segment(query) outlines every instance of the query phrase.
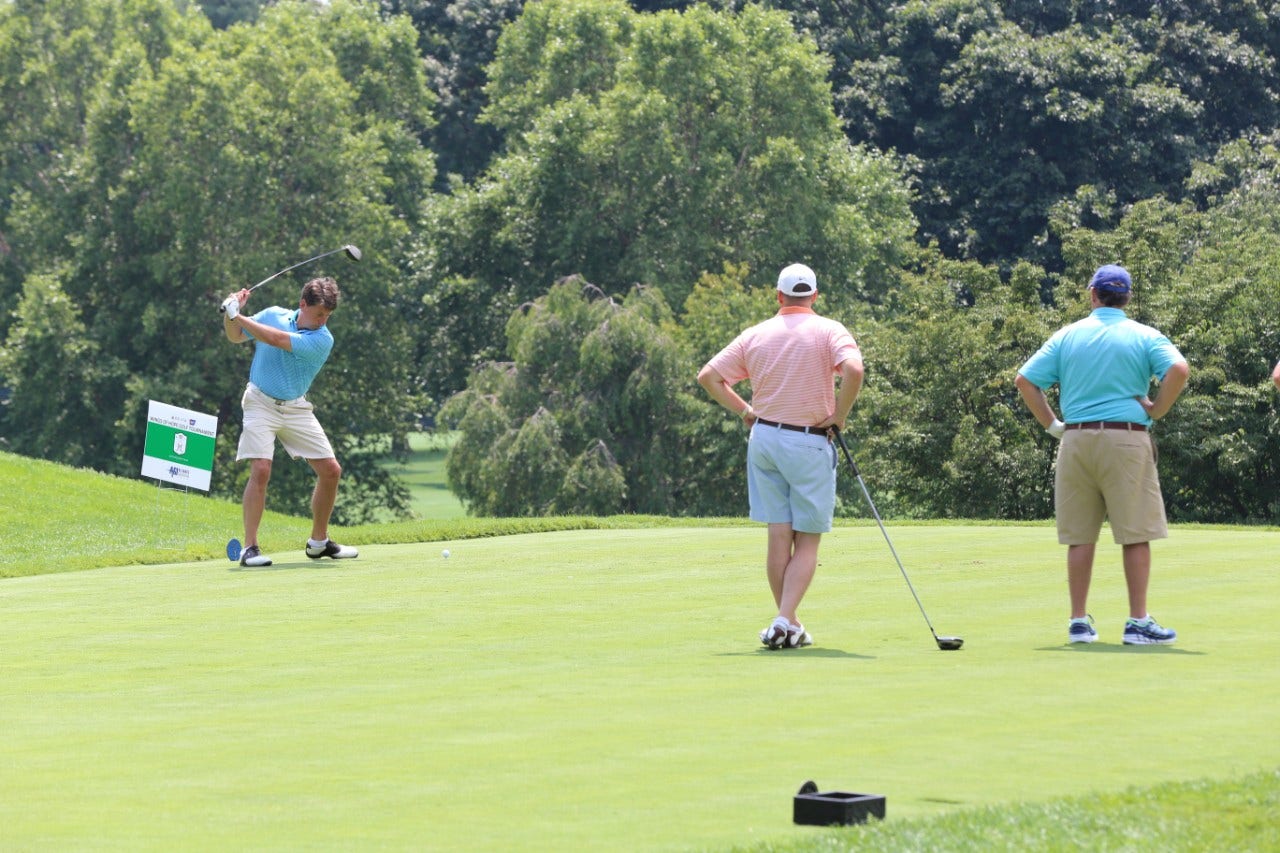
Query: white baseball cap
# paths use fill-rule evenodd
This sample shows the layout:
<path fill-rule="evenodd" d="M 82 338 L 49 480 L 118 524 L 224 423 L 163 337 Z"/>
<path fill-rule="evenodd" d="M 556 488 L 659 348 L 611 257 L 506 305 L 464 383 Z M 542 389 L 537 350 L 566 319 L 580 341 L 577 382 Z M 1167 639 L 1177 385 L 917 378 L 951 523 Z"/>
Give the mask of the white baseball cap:
<path fill-rule="evenodd" d="M 788 296 L 809 296 L 817 292 L 816 278 L 812 269 L 804 264 L 796 263 L 783 268 L 778 276 L 777 290 Z"/>

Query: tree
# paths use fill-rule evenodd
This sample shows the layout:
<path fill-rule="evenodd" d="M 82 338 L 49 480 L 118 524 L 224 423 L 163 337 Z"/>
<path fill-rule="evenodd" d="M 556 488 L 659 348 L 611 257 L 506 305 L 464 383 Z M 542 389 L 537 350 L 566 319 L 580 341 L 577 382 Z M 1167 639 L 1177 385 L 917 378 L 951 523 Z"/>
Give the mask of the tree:
<path fill-rule="evenodd" d="M 1026 414 L 1013 384 L 1017 369 L 1059 324 L 1057 313 L 1040 305 L 1039 284 L 1043 272 L 1021 264 L 1006 283 L 995 269 L 970 262 L 951 262 L 931 252 L 923 255 L 915 273 L 904 274 L 886 315 L 857 335 L 867 366 L 867 381 L 847 430 L 848 440 L 863 450 L 860 465 L 868 479 L 877 483 L 882 513 L 927 518 L 1041 518 L 1052 512 L 1052 442 Z M 857 494 L 846 485 L 845 506 L 858 506 Z"/>
<path fill-rule="evenodd" d="M 105 81 L 126 87 L 132 76 L 150 73 L 169 56 L 174 42 L 202 39 L 209 26 L 198 13 L 183 17 L 165 0 L 17 0 L 0 4 L 0 96 L 6 108 L 0 112 L 0 304 L 14 305 L 21 296 L 24 276 L 52 268 L 66 248 L 67 238 L 80 232 L 81 148 L 86 144 L 91 112 L 100 102 L 118 97 L 118 93 L 104 92 Z M 0 312 L 0 341 L 10 325 L 11 312 Z"/>
<path fill-rule="evenodd" d="M 28 277 L 17 309 L 14 329 L 0 352 L 0 374 L 11 384 L 12 398 L 6 405 L 5 418 L 22 428 L 0 438 L 0 445 L 7 450 L 79 467 L 89 466 L 101 456 L 102 449 L 111 445 L 109 429 L 97 416 L 98 403 L 90 390 L 108 384 L 122 385 L 128 374 L 122 361 L 104 354 L 85 332 L 85 325 L 75 303 L 67 297 L 57 272 Z"/>
<path fill-rule="evenodd" d="M 485 103 L 485 67 L 493 60 L 499 35 L 507 24 L 520 14 L 525 0 L 455 0 L 451 2 L 436 0 L 380 0 L 380 5 L 386 15 L 404 14 L 409 16 L 419 34 L 419 48 L 426 66 L 429 85 L 437 100 L 436 121 L 423 141 L 435 154 L 438 166 L 437 189 L 447 191 L 453 181 L 472 181 L 488 164 L 492 155 L 502 146 L 502 135 L 497 129 L 478 120 Z"/>
<path fill-rule="evenodd" d="M 215 464 L 214 493 L 238 495 L 244 473 L 232 466 L 248 349 L 226 345 L 214 308 L 226 293 L 288 260 L 353 241 L 364 249 L 364 263 L 336 270 L 345 298 L 333 324 L 340 343 L 311 395 L 324 414 L 348 477 L 334 521 L 341 524 L 404 506 L 404 492 L 377 462 L 388 450 L 387 438 L 407 431 L 414 407 L 404 355 L 411 345 L 407 318 L 394 287 L 397 257 L 417 215 L 418 197 L 431 183 L 431 160 L 415 143 L 432 105 L 416 57 L 416 36 L 405 18 L 382 22 L 368 5 L 337 0 L 327 9 L 293 2 L 267 8 L 256 24 L 214 33 L 206 24 L 189 39 L 174 39 L 165 62 L 143 63 L 145 44 L 123 29 L 95 89 L 85 93 L 83 144 L 64 153 L 66 193 L 21 196 L 19 245 L 47 247 L 43 261 L 82 320 L 68 325 L 67 356 L 118 360 L 121 369 L 102 370 L 92 363 L 69 365 L 93 405 L 79 433 L 108 436 L 84 462 L 112 473 L 136 474 L 149 398 L 213 412 L 224 426 Z M 307 466 L 280 466 L 271 486 L 278 508 L 307 512 L 311 482 Z M 49 392 L 19 375 L 2 427 L 15 442 L 34 431 L 23 395 Z M 286 277 L 255 294 L 256 304 L 293 304 L 300 284 Z M 24 451 L 59 459 L 77 436 L 61 435 Z M 6 348 L 30 338 L 39 319 L 27 315 L 11 330 Z M 58 245 L 50 224 L 70 222 L 74 239 Z M 138 19 L 137 31 L 151 37 L 150 21 Z"/>
<path fill-rule="evenodd" d="M 94 169 L 120 168 L 127 159 L 132 137 L 117 122 L 122 94 L 136 80 L 153 74 L 181 42 L 199 43 L 210 31 L 199 12 L 183 17 L 161 0 L 92 0 L 82 3 L 0 4 L 0 87 L 10 108 L 0 115 L 0 299 L 20 310 L 0 313 L 0 385 L 13 393 L 0 412 L 0 428 L 12 450 L 53 460 L 118 472 L 123 467 L 114 436 L 131 370 L 128 356 L 94 334 L 100 318 L 84 298 L 85 290 L 104 282 L 85 279 L 107 269 L 129 277 L 133 262 L 117 241 L 99 246 L 85 224 L 100 225 L 110 214 L 88 215 Z"/>
<path fill-rule="evenodd" d="M 264 4 L 264 0 L 198 0 L 198 4 L 214 27 L 218 29 L 224 29 L 236 23 L 251 23 L 256 20 Z"/>
<path fill-rule="evenodd" d="M 680 514 L 675 498 L 679 459 L 678 419 L 671 417 L 679 390 L 688 382 L 686 364 L 672 332 L 672 315 L 658 290 L 639 287 L 619 301 L 577 276 L 557 282 L 547 294 L 511 315 L 506 332 L 509 362 L 492 362 L 477 369 L 466 389 L 446 402 L 440 417 L 462 433 L 446 462 L 449 487 L 464 500 L 471 514 L 521 516 L 579 512 Z"/>
<path fill-rule="evenodd" d="M 1280 154 L 1274 136 L 1228 143 L 1213 159 L 1197 163 L 1183 193 L 1204 205 L 1153 198 L 1123 209 L 1115 224 L 1096 229 L 1079 224 L 1064 207 L 1055 220 L 1075 281 L 1082 283 L 1097 263 L 1117 260 L 1134 275 L 1134 301 L 1126 313 L 1163 331 L 1192 365 L 1189 383 L 1178 403 L 1156 426 L 1161 478 L 1170 520 L 1216 522 L 1275 521 L 1280 511 L 1271 483 L 1280 471 L 1280 418 L 1270 372 L 1280 350 L 1280 325 L 1265 307 L 1280 299 L 1276 246 L 1280 223 L 1276 213 L 1280 192 Z"/>
<path fill-rule="evenodd" d="M 1094 185 L 1126 205 L 1162 193 L 1176 198 L 1194 160 L 1208 158 L 1221 143 L 1276 123 L 1280 84 L 1274 59 L 1276 35 L 1264 8 L 1252 2 L 1225 5 L 1194 0 L 1164 4 L 995 3 L 990 0 L 916 1 L 891 7 L 886 24 L 866 44 L 845 42 L 860 51 L 846 76 L 832 80 L 852 140 L 870 140 L 916 161 L 922 190 L 915 207 L 922 226 L 920 241 L 936 240 L 946 256 L 1001 263 L 1006 272 L 1019 257 L 1060 273 L 1063 265 L 1047 221 L 1049 209 L 1084 185 Z"/>
<path fill-rule="evenodd" d="M 698 6 L 682 14 L 636 15 L 618 0 L 554 1 L 530 6 L 503 34 L 491 73 L 489 119 L 507 131 L 508 150 L 475 185 L 431 200 L 423 233 L 416 285 L 428 307 L 421 356 L 428 365 L 424 385 L 438 398 L 460 388 L 472 363 L 497 357 L 497 320 L 541 293 L 546 279 L 575 274 L 619 288 L 638 282 L 661 289 L 668 305 L 681 305 L 701 273 L 732 263 L 769 271 L 801 258 L 838 284 L 831 293 L 841 299 L 876 298 L 913 231 L 908 191 L 891 159 L 846 144 L 834 118 L 824 61 L 812 44 L 796 36 L 784 15 L 751 6 L 736 16 Z"/>
<path fill-rule="evenodd" d="M 741 421 L 727 416 L 721 407 L 710 400 L 695 380 L 697 370 L 746 328 L 769 318 L 778 310 L 774 287 L 748 287 L 749 269 L 744 265 L 726 264 L 720 273 L 703 273 L 685 302 L 680 325 L 680 339 L 688 355 L 684 386 L 671 417 L 677 420 L 683 450 L 677 494 L 681 515 L 708 516 L 743 515 L 749 505 L 745 477 L 745 434 Z M 746 397 L 750 396 L 745 385 L 737 390 Z"/>

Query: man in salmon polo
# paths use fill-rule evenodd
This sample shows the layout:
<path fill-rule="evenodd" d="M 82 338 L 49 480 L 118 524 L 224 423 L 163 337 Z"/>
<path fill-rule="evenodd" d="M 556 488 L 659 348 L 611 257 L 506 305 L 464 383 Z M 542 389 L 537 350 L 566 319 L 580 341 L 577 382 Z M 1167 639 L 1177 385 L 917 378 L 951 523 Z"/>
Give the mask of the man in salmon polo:
<path fill-rule="evenodd" d="M 831 530 L 835 506 L 837 457 L 829 430 L 843 428 L 863 383 L 864 368 L 860 351 L 850 332 L 838 321 L 819 316 L 813 309 L 819 292 L 813 269 L 798 263 L 782 268 L 777 283 L 778 313 L 773 317 L 744 331 L 702 367 L 696 379 L 714 400 L 740 418 L 748 429 L 747 480 L 751 520 L 767 524 L 766 572 L 778 614 L 758 635 L 769 650 L 810 646 L 814 640 L 801 622 L 797 611 L 814 577 L 822 534 Z M 746 402 L 733 387 L 746 379 L 750 382 L 751 402 Z M 837 394 L 834 376 L 840 378 Z"/>

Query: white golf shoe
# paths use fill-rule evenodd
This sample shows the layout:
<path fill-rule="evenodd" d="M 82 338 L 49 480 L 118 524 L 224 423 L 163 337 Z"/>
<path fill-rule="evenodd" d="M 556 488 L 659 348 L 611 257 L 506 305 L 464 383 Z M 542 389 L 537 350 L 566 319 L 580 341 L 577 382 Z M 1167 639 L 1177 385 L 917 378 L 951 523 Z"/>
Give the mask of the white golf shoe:
<path fill-rule="evenodd" d="M 262 554 L 258 545 L 252 545 L 245 548 L 242 552 L 240 560 L 240 565 L 248 567 L 263 567 L 272 565 L 272 559 L 266 555 Z"/>
<path fill-rule="evenodd" d="M 771 649 L 777 649 L 784 648 L 787 644 L 788 633 L 792 626 L 785 617 L 778 616 L 764 629 L 759 633 L 761 643 Z"/>
<path fill-rule="evenodd" d="M 350 559 L 358 556 L 358 550 L 353 547 L 341 545 L 329 539 L 321 546 L 312 546 L 309 542 L 305 550 L 306 556 L 312 559 L 319 559 L 325 557 L 336 559 Z"/>

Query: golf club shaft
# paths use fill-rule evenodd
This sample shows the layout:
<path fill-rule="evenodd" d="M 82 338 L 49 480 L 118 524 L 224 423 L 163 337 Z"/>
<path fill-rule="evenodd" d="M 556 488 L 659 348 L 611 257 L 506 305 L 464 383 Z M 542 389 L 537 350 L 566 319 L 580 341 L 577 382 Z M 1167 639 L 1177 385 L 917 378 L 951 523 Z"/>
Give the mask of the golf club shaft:
<path fill-rule="evenodd" d="M 346 251 L 350 254 L 351 246 L 344 246 L 337 249 L 328 251 L 294 264 L 279 271 L 249 288 L 250 292 L 280 276 L 301 266 L 324 258 L 337 253 Z"/>
<path fill-rule="evenodd" d="M 834 429 L 832 431 L 846 459 L 851 470 L 858 482 L 879 528 L 908 587 L 936 643 L 938 637 L 917 594 L 889 536 L 863 479 L 840 432 Z"/>

